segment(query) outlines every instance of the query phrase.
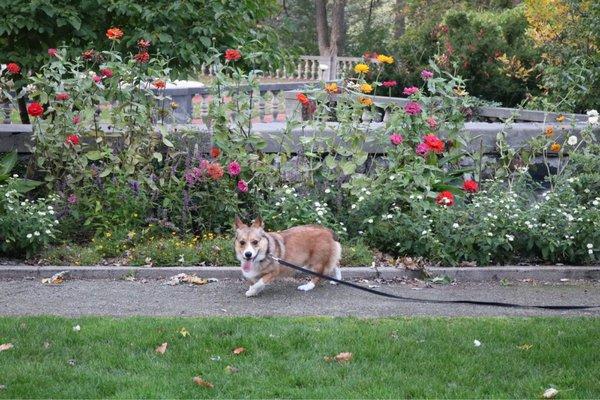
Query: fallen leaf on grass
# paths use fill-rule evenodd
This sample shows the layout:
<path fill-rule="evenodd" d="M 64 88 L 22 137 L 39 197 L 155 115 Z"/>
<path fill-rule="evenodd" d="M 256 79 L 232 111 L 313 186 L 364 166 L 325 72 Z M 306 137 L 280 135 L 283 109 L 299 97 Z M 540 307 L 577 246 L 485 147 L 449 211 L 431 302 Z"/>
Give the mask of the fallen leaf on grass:
<path fill-rule="evenodd" d="M 547 388 L 549 389 L 545 390 L 542 396 L 546 399 L 551 399 L 555 397 L 558 393 L 558 390 L 554 388 Z"/>
<path fill-rule="evenodd" d="M 325 356 L 324 359 L 327 362 L 336 361 L 341 363 L 342 362 L 346 362 L 351 361 L 352 357 L 353 356 L 351 352 L 342 352 L 335 356 Z"/>
<path fill-rule="evenodd" d="M 531 344 L 525 343 L 519 346 L 516 347 L 520 349 L 523 350 L 528 350 L 532 348 L 534 346 Z"/>
<path fill-rule="evenodd" d="M 75 366 L 76 364 L 76 360 L 74 359 L 70 359 L 66 362 L 71 366 Z"/>
<path fill-rule="evenodd" d="M 3 390 L 7 387 L 5 385 L 0 385 L 0 390 Z"/>
<path fill-rule="evenodd" d="M 79 332 L 81 329 L 80 325 L 77 325 L 72 328 L 74 330 L 72 331 Z"/>
<path fill-rule="evenodd" d="M 214 386 L 212 383 L 205 380 L 198 376 L 196 376 L 193 378 L 193 382 L 198 385 L 207 388 L 213 388 Z"/>
<path fill-rule="evenodd" d="M 160 354 L 164 354 L 166 352 L 168 344 L 169 343 L 165 342 L 158 346 L 155 351 Z"/>
<path fill-rule="evenodd" d="M 48 349 L 51 345 L 51 343 L 47 341 L 45 341 L 43 345 L 44 349 Z"/>
<path fill-rule="evenodd" d="M 479 347 L 481 346 L 481 342 L 478 340 L 474 340 L 474 342 L 473 342 L 475 347 Z"/>
<path fill-rule="evenodd" d="M 233 374 L 239 372 L 239 369 L 233 366 L 229 365 L 225 367 L 225 371 L 230 374 Z"/>
<path fill-rule="evenodd" d="M 238 355 L 246 351 L 247 350 L 243 347 L 238 347 L 233 350 L 233 354 Z"/>
<path fill-rule="evenodd" d="M 5 344 L 0 344 L 0 351 L 3 351 L 8 350 L 14 347 L 12 343 L 3 343 Z"/>
<path fill-rule="evenodd" d="M 186 337 L 190 335 L 189 331 L 184 327 L 183 326 L 179 332 L 180 333 L 182 337 Z"/>

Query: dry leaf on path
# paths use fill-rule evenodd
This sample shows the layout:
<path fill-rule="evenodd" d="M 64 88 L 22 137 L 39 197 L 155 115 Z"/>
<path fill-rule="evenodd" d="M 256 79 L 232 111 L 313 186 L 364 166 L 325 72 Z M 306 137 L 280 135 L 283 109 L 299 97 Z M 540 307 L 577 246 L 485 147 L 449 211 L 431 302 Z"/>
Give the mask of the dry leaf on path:
<path fill-rule="evenodd" d="M 8 350 L 14 347 L 12 343 L 3 343 L 5 344 L 0 344 L 0 351 L 3 351 Z"/>
<path fill-rule="evenodd" d="M 246 351 L 247 350 L 243 347 L 239 347 L 233 350 L 233 354 L 238 355 Z"/>
<path fill-rule="evenodd" d="M 158 346 L 155 351 L 160 354 L 164 354 L 166 352 L 168 344 L 169 343 L 165 342 Z"/>
<path fill-rule="evenodd" d="M 64 281 L 68 272 L 69 271 L 62 271 L 60 272 L 55 274 L 51 277 L 42 279 L 42 283 L 47 284 L 62 284 Z"/>
<path fill-rule="evenodd" d="M 549 388 L 543 392 L 543 398 L 547 399 L 551 399 L 555 397 L 558 393 L 558 390 L 554 388 Z"/>
<path fill-rule="evenodd" d="M 214 386 L 213 384 L 205 380 L 198 376 L 196 376 L 193 378 L 193 382 L 198 385 L 207 388 L 213 388 Z"/>

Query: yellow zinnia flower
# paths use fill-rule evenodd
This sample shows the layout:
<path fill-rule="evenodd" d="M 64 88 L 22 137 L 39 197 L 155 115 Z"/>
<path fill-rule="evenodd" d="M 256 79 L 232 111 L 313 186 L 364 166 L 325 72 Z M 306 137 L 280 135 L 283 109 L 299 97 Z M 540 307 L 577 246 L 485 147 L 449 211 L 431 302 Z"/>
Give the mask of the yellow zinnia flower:
<path fill-rule="evenodd" d="M 565 116 L 561 114 L 562 115 L 560 115 L 556 117 L 556 121 L 559 122 L 559 123 L 564 121 L 565 120 Z"/>
<path fill-rule="evenodd" d="M 554 130 L 552 126 L 547 126 L 545 130 L 545 136 L 548 137 L 548 138 L 553 136 L 554 132 Z"/>
<path fill-rule="evenodd" d="M 370 98 L 366 97 L 362 97 L 358 100 L 360 101 L 362 105 L 366 106 L 370 106 L 373 105 L 373 100 Z"/>
<path fill-rule="evenodd" d="M 332 94 L 339 93 L 339 87 L 338 87 L 337 83 L 334 82 L 326 85 L 325 84 L 325 89 L 327 92 Z"/>
<path fill-rule="evenodd" d="M 389 64 L 393 64 L 394 62 L 394 57 L 381 54 L 377 56 L 377 60 L 381 63 Z"/>
<path fill-rule="evenodd" d="M 550 147 L 550 150 L 554 152 L 556 152 L 560 151 L 561 147 L 561 145 L 557 143 L 553 143 Z"/>
<path fill-rule="evenodd" d="M 360 87 L 361 92 L 365 93 L 367 94 L 372 92 L 373 90 L 373 86 L 367 83 L 362 83 Z"/>
<path fill-rule="evenodd" d="M 368 65 L 363 63 L 360 63 L 356 65 L 355 64 L 354 71 L 357 73 L 361 74 L 365 74 L 369 72 L 369 67 Z"/>

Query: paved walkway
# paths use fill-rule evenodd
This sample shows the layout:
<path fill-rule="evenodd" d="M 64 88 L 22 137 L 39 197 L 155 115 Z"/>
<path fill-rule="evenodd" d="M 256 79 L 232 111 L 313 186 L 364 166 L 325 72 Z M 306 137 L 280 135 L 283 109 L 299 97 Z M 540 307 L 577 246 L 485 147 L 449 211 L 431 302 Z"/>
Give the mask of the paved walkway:
<path fill-rule="evenodd" d="M 324 284 L 309 293 L 296 290 L 299 280 L 290 280 L 279 282 L 266 289 L 258 298 L 245 298 L 246 284 L 237 279 L 225 279 L 201 286 L 190 286 L 186 284 L 175 286 L 165 285 L 165 280 L 124 281 L 120 280 L 68 280 L 59 285 L 42 284 L 39 280 L 26 279 L 0 280 L 0 315 L 26 315 L 47 314 L 69 316 L 96 315 L 127 316 L 139 315 L 158 316 L 223 316 L 274 315 L 307 316 L 319 315 L 332 316 L 355 316 L 359 317 L 420 315 L 443 316 L 492 316 L 577 315 L 600 316 L 600 309 L 581 311 L 552 311 L 529 309 L 517 309 L 449 304 L 427 304 L 402 302 L 383 298 L 346 287 Z M 564 283 L 515 282 L 507 286 L 493 283 L 465 283 L 454 285 L 427 285 L 418 280 L 399 283 L 387 284 L 378 283 L 381 290 L 412 297 L 436 299 L 467 299 L 512 302 L 523 304 L 600 304 L 600 283 L 571 281 Z M 361 282 L 366 285 L 376 282 Z"/>

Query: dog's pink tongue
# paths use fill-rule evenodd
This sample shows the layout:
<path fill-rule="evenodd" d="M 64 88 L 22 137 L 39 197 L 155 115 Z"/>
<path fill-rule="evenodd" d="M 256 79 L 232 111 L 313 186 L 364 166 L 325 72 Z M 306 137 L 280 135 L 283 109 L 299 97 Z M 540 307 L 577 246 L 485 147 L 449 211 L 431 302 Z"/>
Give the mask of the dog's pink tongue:
<path fill-rule="evenodd" d="M 244 261 L 242 265 L 242 269 L 245 271 L 247 271 L 251 270 L 252 266 L 252 262 L 249 260 L 245 261 Z"/>

